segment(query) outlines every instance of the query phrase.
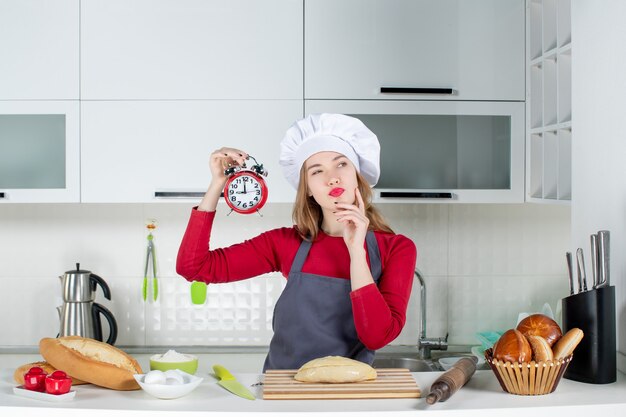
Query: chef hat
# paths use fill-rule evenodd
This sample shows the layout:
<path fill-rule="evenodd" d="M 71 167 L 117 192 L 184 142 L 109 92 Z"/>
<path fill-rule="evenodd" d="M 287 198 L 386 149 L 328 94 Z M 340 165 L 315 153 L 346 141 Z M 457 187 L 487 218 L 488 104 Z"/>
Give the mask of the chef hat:
<path fill-rule="evenodd" d="M 353 163 L 356 169 L 372 186 L 377 183 L 380 172 L 380 146 L 376 135 L 363 124 L 359 119 L 341 114 L 328 114 L 312 114 L 294 123 L 287 131 L 281 143 L 280 162 L 285 177 L 292 186 L 297 189 L 299 181 L 301 167 L 310 156 L 318 152 L 331 151 L 343 154 Z"/>

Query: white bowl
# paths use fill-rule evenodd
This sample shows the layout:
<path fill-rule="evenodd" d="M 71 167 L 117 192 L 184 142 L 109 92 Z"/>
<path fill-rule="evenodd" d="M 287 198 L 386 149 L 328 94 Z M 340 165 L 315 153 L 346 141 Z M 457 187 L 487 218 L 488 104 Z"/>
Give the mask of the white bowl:
<path fill-rule="evenodd" d="M 184 383 L 179 385 L 153 384 L 148 384 L 144 383 L 145 374 L 135 374 L 134 377 L 142 389 L 149 394 L 160 399 L 175 399 L 186 395 L 192 392 L 204 379 L 179 370 L 173 370 L 180 374 L 183 378 Z"/>
<path fill-rule="evenodd" d="M 439 362 L 443 369 L 447 371 L 447 370 L 451 369 L 454 364 L 459 360 L 463 358 L 469 356 L 460 356 L 456 357 L 443 357 L 438 359 Z M 485 362 L 484 358 L 481 360 L 479 357 L 478 360 L 477 366 L 482 365 L 480 364 Z"/>

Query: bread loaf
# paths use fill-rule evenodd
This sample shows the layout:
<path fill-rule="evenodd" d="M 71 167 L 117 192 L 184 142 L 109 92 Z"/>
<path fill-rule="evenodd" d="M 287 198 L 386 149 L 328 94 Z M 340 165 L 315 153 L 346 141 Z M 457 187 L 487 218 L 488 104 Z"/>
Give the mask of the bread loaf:
<path fill-rule="evenodd" d="M 377 375 L 376 370 L 367 364 L 359 361 L 339 356 L 329 356 L 312 360 L 304 364 L 298 371 L 294 378 L 299 381 L 306 382 L 341 383 L 364 381 L 376 379 Z"/>
<path fill-rule="evenodd" d="M 498 360 L 512 363 L 517 362 L 519 363 L 532 360 L 532 352 L 531 347 L 528 341 L 521 332 L 515 329 L 510 329 L 503 334 L 496 343 L 493 348 L 493 357 Z"/>
<path fill-rule="evenodd" d="M 541 362 L 551 360 L 553 360 L 554 357 L 552 349 L 544 338 L 540 336 L 530 335 L 525 335 L 530 344 L 532 349 L 533 359 L 537 362 Z"/>
<path fill-rule="evenodd" d="M 524 319 L 518 324 L 517 328 L 522 334 L 540 336 L 546 340 L 551 348 L 562 335 L 560 327 L 554 320 L 543 314 L 532 314 Z"/>
<path fill-rule="evenodd" d="M 87 382 L 100 386 L 116 390 L 133 390 L 141 389 L 132 375 L 143 372 L 135 359 L 121 350 L 103 342 L 77 336 L 68 336 L 56 338 L 45 338 L 40 341 L 40 352 L 46 361 L 56 368 L 63 370 L 68 374 Z"/>
<path fill-rule="evenodd" d="M 14 373 L 14 381 L 23 386 L 24 382 L 24 375 L 33 367 L 40 367 L 49 375 L 58 370 L 48 363 L 44 361 L 40 361 L 36 362 L 25 364 L 17 368 Z M 77 379 L 68 374 L 72 380 L 72 385 L 76 385 L 87 384 L 87 382 Z"/>
<path fill-rule="evenodd" d="M 578 328 L 571 328 L 556 344 L 553 350 L 555 359 L 559 359 L 564 358 L 572 354 L 577 346 L 583 338 L 584 334 L 582 330 Z"/>

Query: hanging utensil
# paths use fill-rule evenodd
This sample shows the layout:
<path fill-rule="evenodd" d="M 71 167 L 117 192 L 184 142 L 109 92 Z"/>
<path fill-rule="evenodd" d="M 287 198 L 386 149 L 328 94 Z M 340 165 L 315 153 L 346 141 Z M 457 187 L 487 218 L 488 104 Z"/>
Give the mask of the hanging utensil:
<path fill-rule="evenodd" d="M 145 264 L 144 277 L 142 290 L 143 300 L 147 300 L 148 288 L 148 272 L 152 264 L 152 288 L 153 300 L 156 301 L 158 297 L 158 287 L 156 263 L 155 247 L 154 245 L 152 232 L 156 227 L 156 220 L 151 220 L 146 226 L 149 232 L 147 237 L 148 243 Z"/>

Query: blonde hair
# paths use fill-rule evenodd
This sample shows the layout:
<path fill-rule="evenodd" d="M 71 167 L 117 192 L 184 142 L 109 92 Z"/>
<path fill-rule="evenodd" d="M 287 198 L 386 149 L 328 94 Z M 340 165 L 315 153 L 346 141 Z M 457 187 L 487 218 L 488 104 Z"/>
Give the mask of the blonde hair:
<path fill-rule="evenodd" d="M 300 180 L 298 186 L 295 204 L 293 209 L 292 218 L 298 232 L 303 239 L 308 240 L 315 240 L 321 228 L 323 217 L 323 213 L 321 207 L 309 193 L 307 181 L 305 165 L 303 164 L 300 173 Z M 382 231 L 392 233 L 394 233 L 378 209 L 372 205 L 371 201 L 372 197 L 372 190 L 370 186 L 361 174 L 357 170 L 356 174 L 357 180 L 357 186 L 364 202 L 365 206 L 365 213 L 369 221 L 368 230 Z"/>

